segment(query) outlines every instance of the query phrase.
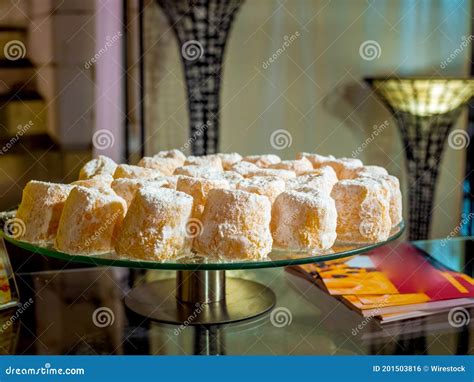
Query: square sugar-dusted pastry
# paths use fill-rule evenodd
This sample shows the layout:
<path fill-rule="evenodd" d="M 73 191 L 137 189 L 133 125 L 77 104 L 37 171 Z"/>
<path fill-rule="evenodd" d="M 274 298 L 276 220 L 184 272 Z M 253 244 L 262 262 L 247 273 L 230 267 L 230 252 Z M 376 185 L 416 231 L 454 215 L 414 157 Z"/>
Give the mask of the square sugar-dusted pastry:
<path fill-rule="evenodd" d="M 193 198 L 185 193 L 169 189 L 144 186 L 137 191 L 121 227 L 115 247 L 117 254 L 122 257 L 146 260 L 159 261 L 183 255 L 190 251 L 192 239 L 187 231 L 187 225 L 192 213 L 193 203 Z"/>
<path fill-rule="evenodd" d="M 97 175 L 113 175 L 118 165 L 111 159 L 105 156 L 100 155 L 96 158 L 91 160 L 84 165 L 80 170 L 79 179 L 82 180 L 91 178 Z"/>
<path fill-rule="evenodd" d="M 57 250 L 71 254 L 98 254 L 112 251 L 118 228 L 119 228 L 127 210 L 126 202 L 112 191 L 108 192 L 102 192 L 99 190 L 77 186 L 70 193 L 64 205 L 60 220 L 55 243 Z"/>
<path fill-rule="evenodd" d="M 230 188 L 229 182 L 223 178 L 208 179 L 204 178 L 196 178 L 185 176 L 179 176 L 176 188 L 177 191 L 183 192 L 193 197 L 193 210 L 192 217 L 196 219 L 200 219 L 206 203 L 209 192 L 213 189 L 217 188 L 226 189 Z"/>
<path fill-rule="evenodd" d="M 256 176 L 256 177 L 247 178 L 242 180 L 241 182 L 237 183 L 236 188 L 245 191 L 254 193 L 268 197 L 271 202 L 273 203 L 277 196 L 281 193 L 285 191 L 286 185 L 284 180 L 280 178 L 271 176 L 267 177 L 263 176 L 263 177 Z"/>
<path fill-rule="evenodd" d="M 28 182 L 23 191 L 21 203 L 16 214 L 16 219 L 19 219 L 19 226 L 18 235 L 14 235 L 16 239 L 34 243 L 45 243 L 53 241 L 56 236 L 61 215 L 66 201 L 74 186 L 68 185 L 51 183 L 32 180 Z"/>
<path fill-rule="evenodd" d="M 337 240 L 342 242 L 353 243 L 379 242 L 388 239 L 391 228 L 390 209 L 389 200 L 390 196 L 387 191 L 380 183 L 373 179 L 367 178 L 359 178 L 352 180 L 343 180 L 338 182 L 333 188 L 331 195 L 335 201 L 338 215 L 337 232 Z"/>
<path fill-rule="evenodd" d="M 275 246 L 285 249 L 313 249 L 324 250 L 332 247 L 336 239 L 337 212 L 334 200 L 326 193 L 321 193 L 315 190 L 308 190 L 307 192 L 291 191 L 285 191 L 278 196 L 273 204 L 272 211 L 271 230 Z"/>
<path fill-rule="evenodd" d="M 196 238 L 193 245 L 195 250 L 204 255 L 216 256 L 234 259 L 265 259 L 272 248 L 272 238 L 269 227 L 271 218 L 271 203 L 267 197 L 239 190 L 212 189 L 209 193 L 202 217 L 202 232 Z"/>

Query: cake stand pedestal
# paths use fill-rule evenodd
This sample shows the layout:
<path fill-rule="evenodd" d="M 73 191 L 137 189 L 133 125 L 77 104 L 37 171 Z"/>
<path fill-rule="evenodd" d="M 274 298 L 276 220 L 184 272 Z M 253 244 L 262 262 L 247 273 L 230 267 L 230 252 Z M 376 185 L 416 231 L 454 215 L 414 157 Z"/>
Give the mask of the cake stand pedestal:
<path fill-rule="evenodd" d="M 224 270 L 206 271 L 202 270 L 192 271 L 181 270 L 176 272 L 176 279 L 162 280 L 144 284 L 133 289 L 125 299 L 126 306 L 135 313 L 157 321 L 173 324 L 196 325 L 207 325 L 224 324 L 248 319 L 262 314 L 272 309 L 276 301 L 276 297 L 272 290 L 261 284 L 248 280 L 233 278 L 227 278 Z"/>

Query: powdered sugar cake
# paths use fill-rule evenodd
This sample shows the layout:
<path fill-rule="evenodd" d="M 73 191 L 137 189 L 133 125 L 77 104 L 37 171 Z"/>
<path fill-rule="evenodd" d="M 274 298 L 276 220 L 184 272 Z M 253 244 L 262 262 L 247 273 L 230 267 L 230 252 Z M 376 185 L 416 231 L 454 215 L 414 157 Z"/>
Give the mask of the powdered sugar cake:
<path fill-rule="evenodd" d="M 105 156 L 100 155 L 96 158 L 92 159 L 83 166 L 80 171 L 79 178 L 81 180 L 88 179 L 94 176 L 99 175 L 107 174 L 109 175 L 113 175 L 118 165 L 111 159 Z"/>
<path fill-rule="evenodd" d="M 335 170 L 336 174 L 339 179 L 346 179 L 346 172 L 363 166 L 363 162 L 356 158 L 335 158 L 333 155 L 325 156 L 317 154 L 306 153 L 302 152 L 296 156 L 300 159 L 305 158 L 310 161 L 315 169 L 324 166 L 331 166 Z"/>
<path fill-rule="evenodd" d="M 259 177 L 263 177 L 267 176 L 272 177 L 277 177 L 283 179 L 290 179 L 296 177 L 296 173 L 293 171 L 281 169 L 266 168 L 262 168 L 253 163 L 245 161 L 241 161 L 232 166 L 231 170 L 238 173 L 244 177 L 247 178 L 258 176 Z"/>
<path fill-rule="evenodd" d="M 356 169 L 363 166 L 363 163 L 359 159 L 353 158 L 336 158 L 338 159 L 328 160 L 320 164 L 319 167 L 323 166 L 331 166 L 335 171 L 338 179 L 342 180 L 347 178 L 348 174 L 350 174 L 352 170 Z"/>
<path fill-rule="evenodd" d="M 314 168 L 318 168 L 325 165 L 326 162 L 331 161 L 336 159 L 333 155 L 326 156 L 314 153 L 311 153 L 301 152 L 297 154 L 297 159 L 301 159 L 304 158 L 310 161 Z"/>
<path fill-rule="evenodd" d="M 138 166 L 151 169 L 158 170 L 162 174 L 166 176 L 173 175 L 175 169 L 183 165 L 184 162 L 179 158 L 153 156 L 155 157 L 144 157 L 139 161 Z"/>
<path fill-rule="evenodd" d="M 192 196 L 194 201 L 193 206 L 192 218 L 196 219 L 200 219 L 209 193 L 212 189 L 219 188 L 226 189 L 230 188 L 229 182 L 223 178 L 208 179 L 204 178 L 196 178 L 185 176 L 179 176 L 176 189 L 189 195 Z"/>
<path fill-rule="evenodd" d="M 173 175 L 175 169 L 183 165 L 187 157 L 179 150 L 171 150 L 161 151 L 151 157 L 146 157 L 142 158 L 138 164 L 138 166 L 148 168 L 155 169 L 161 172 L 164 176 L 169 176 Z"/>
<path fill-rule="evenodd" d="M 278 163 L 268 166 L 268 168 L 275 169 L 289 170 L 294 172 L 298 175 L 302 174 L 309 171 L 313 170 L 313 166 L 309 160 L 305 158 L 294 160 L 284 160 Z"/>
<path fill-rule="evenodd" d="M 301 188 L 311 188 L 319 191 L 320 192 L 325 193 L 329 195 L 333 187 L 338 181 L 336 174 L 333 168 L 329 166 L 325 166 L 318 169 L 315 169 L 295 178 L 287 180 L 286 185 L 287 190 L 297 190 Z"/>
<path fill-rule="evenodd" d="M 194 165 L 199 166 L 214 167 L 219 170 L 223 172 L 223 167 L 221 158 L 219 156 L 215 155 L 207 155 L 205 156 L 189 156 L 185 161 L 184 165 Z"/>
<path fill-rule="evenodd" d="M 162 180 L 166 181 L 166 184 L 163 185 L 163 188 L 167 188 L 171 189 L 176 190 L 177 183 L 178 179 L 178 176 L 174 175 L 170 176 L 167 176 L 155 178 L 152 180 Z"/>
<path fill-rule="evenodd" d="M 345 170 L 344 175 L 345 179 L 370 178 L 377 180 L 381 183 L 382 187 L 389 190 L 390 196 L 390 215 L 392 227 L 394 227 L 401 223 L 402 219 L 402 196 L 399 181 L 395 176 L 389 175 L 387 170 L 381 166 L 369 165 Z"/>
<path fill-rule="evenodd" d="M 244 177 L 240 174 L 234 171 L 230 170 L 229 171 L 225 171 L 222 173 L 222 177 L 228 181 L 231 187 L 231 188 L 235 188 L 238 183 L 244 179 Z"/>
<path fill-rule="evenodd" d="M 73 254 L 91 254 L 108 252 L 115 248 L 120 256 L 158 261 L 196 254 L 207 259 L 217 256 L 226 259 L 255 260 L 266 259 L 273 245 L 290 250 L 327 250 L 333 245 L 335 236 L 342 245 L 374 243 L 386 240 L 391 230 L 402 222 L 402 202 L 399 181 L 380 166 L 365 166 L 357 158 L 338 158 L 311 153 L 299 153 L 296 160 L 281 160 L 278 156 L 270 154 L 242 157 L 237 153 L 220 153 L 199 157 L 193 156 L 187 157 L 178 150 L 166 150 L 140 160 L 140 166 L 116 163 L 109 158 L 101 156 L 87 163 L 81 171 L 81 179 L 68 185 L 32 181 L 26 187 L 17 216 L 25 221 L 26 230 L 21 239 L 35 243 L 55 242 L 59 250 Z M 187 230 L 191 223 L 198 226 L 198 233 Z"/>
<path fill-rule="evenodd" d="M 112 191 L 108 192 L 102 192 L 99 190 L 77 186 L 70 193 L 64 205 L 60 220 L 55 243 L 57 250 L 71 254 L 98 254 L 112 251 L 116 236 L 117 230 L 120 226 L 127 210 L 126 202 Z"/>
<path fill-rule="evenodd" d="M 174 175 L 184 175 L 192 177 L 211 178 L 215 178 L 222 174 L 222 170 L 216 167 L 212 166 L 189 165 L 185 165 L 177 168 L 174 172 Z"/>
<path fill-rule="evenodd" d="M 377 175 L 373 173 L 368 173 L 364 172 L 358 177 L 362 178 L 367 177 L 378 181 L 382 184 L 385 189 L 388 189 L 389 194 L 390 212 L 390 216 L 392 227 L 394 227 L 400 224 L 403 218 L 402 213 L 402 196 L 400 188 L 399 181 L 395 176 L 389 175 Z"/>
<path fill-rule="evenodd" d="M 223 166 L 224 170 L 230 170 L 233 165 L 241 161 L 243 157 L 239 154 L 234 152 L 235 153 L 219 153 L 215 155 L 220 158 Z"/>
<path fill-rule="evenodd" d="M 88 188 L 93 188 L 101 190 L 106 191 L 111 188 L 111 185 L 114 179 L 112 175 L 106 174 L 100 174 L 92 177 L 88 179 L 80 180 L 71 183 L 71 185 L 80 186 L 82 186 Z"/>
<path fill-rule="evenodd" d="M 193 198 L 185 193 L 168 189 L 145 186 L 138 190 L 130 206 L 119 233 L 115 248 L 118 255 L 122 257 L 156 261 L 160 261 L 183 255 L 190 251 L 192 238 L 187 233 L 187 223 L 191 217 L 193 205 Z"/>
<path fill-rule="evenodd" d="M 277 177 L 286 180 L 291 179 L 296 177 L 296 173 L 293 171 L 281 169 L 265 168 L 259 168 L 257 169 L 248 171 L 246 175 L 244 175 L 245 177 L 266 176 Z"/>
<path fill-rule="evenodd" d="M 185 163 L 186 157 L 181 151 L 176 149 L 171 149 L 173 150 L 168 150 L 160 151 L 154 155 L 154 157 L 169 158 L 175 159 L 176 160 L 181 163 L 181 165 Z"/>
<path fill-rule="evenodd" d="M 281 178 L 269 176 L 265 177 L 256 176 L 251 178 L 244 179 L 236 184 L 236 188 L 245 191 L 265 196 L 273 203 L 277 196 L 285 190 L 286 186 L 285 181 Z"/>
<path fill-rule="evenodd" d="M 114 179 L 124 178 L 135 179 L 149 179 L 164 175 L 162 173 L 155 169 L 146 168 L 138 166 L 122 164 L 117 166 L 116 170 L 114 173 Z"/>
<path fill-rule="evenodd" d="M 130 205 L 138 189 L 146 186 L 158 188 L 169 186 L 169 183 L 166 176 L 161 178 L 151 179 L 132 179 L 124 178 L 116 179 L 112 182 L 111 186 L 117 195 L 123 198 L 126 202 L 128 207 Z"/>
<path fill-rule="evenodd" d="M 243 157 L 242 160 L 243 161 L 255 164 L 257 166 L 262 168 L 266 168 L 270 166 L 278 163 L 282 161 L 281 160 L 277 155 L 271 154 L 264 154 L 262 155 L 251 155 Z"/>
<path fill-rule="evenodd" d="M 332 247 L 336 239 L 337 214 L 335 202 L 327 193 L 321 193 L 313 189 L 306 189 L 305 192 L 295 191 L 285 191 L 278 196 L 275 201 L 272 210 L 271 230 L 275 246 L 284 249 L 291 249 L 295 250 L 308 249 L 326 250 Z"/>
<path fill-rule="evenodd" d="M 191 165 L 208 166 L 215 167 L 221 170 L 230 170 L 231 167 L 242 160 L 242 156 L 237 153 L 216 153 L 218 154 L 213 154 L 201 156 L 192 156 L 188 157 L 184 164 L 188 165 L 193 164 Z"/>
<path fill-rule="evenodd" d="M 17 239 L 33 243 L 46 243 L 52 241 L 56 236 L 60 218 L 65 202 L 69 194 L 73 187 L 69 185 L 51 183 L 32 180 L 24 187 L 21 203 L 16 214 L 16 218 L 23 222 L 24 228 Z"/>
<path fill-rule="evenodd" d="M 243 259 L 256 260 L 266 258 L 272 247 L 272 238 L 269 227 L 271 218 L 271 203 L 267 197 L 239 190 L 212 189 L 209 193 L 206 205 L 201 219 L 203 228 L 200 234 L 194 241 L 194 249 L 203 255 L 214 256 L 231 259 Z"/>
<path fill-rule="evenodd" d="M 402 200 L 402 196 L 400 188 L 399 180 L 397 177 L 390 175 L 383 175 L 379 178 L 387 182 L 389 186 L 391 191 L 390 198 L 390 215 L 392 226 L 396 226 L 400 224 L 403 219 Z"/>
<path fill-rule="evenodd" d="M 338 215 L 337 234 L 337 238 L 339 242 L 356 243 L 378 242 L 386 240 L 389 236 L 391 228 L 390 210 L 389 203 L 389 196 L 379 182 L 373 179 L 367 178 L 359 178 L 352 180 L 343 180 L 338 182 L 333 188 L 331 195 L 335 201 Z"/>
<path fill-rule="evenodd" d="M 368 165 L 370 166 L 363 166 L 359 167 L 349 168 L 343 172 L 340 179 L 352 179 L 363 176 L 380 176 L 389 175 L 386 169 L 380 166 Z"/>
<path fill-rule="evenodd" d="M 230 167 L 230 170 L 239 174 L 245 177 L 252 171 L 257 171 L 261 169 L 255 164 L 250 162 L 245 161 L 241 161 L 236 163 Z"/>

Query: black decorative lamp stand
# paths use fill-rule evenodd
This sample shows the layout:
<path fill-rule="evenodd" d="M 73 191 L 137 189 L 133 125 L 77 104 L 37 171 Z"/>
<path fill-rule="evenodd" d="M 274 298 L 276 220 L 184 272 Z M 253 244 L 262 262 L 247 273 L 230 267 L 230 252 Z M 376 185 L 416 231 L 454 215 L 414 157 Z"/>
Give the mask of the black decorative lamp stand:
<path fill-rule="evenodd" d="M 186 81 L 192 146 L 192 154 L 201 155 L 216 152 L 218 144 L 220 95 L 220 88 L 225 48 L 234 17 L 244 0 L 156 0 L 164 12 L 174 32 L 179 43 Z"/>
<path fill-rule="evenodd" d="M 466 132 L 460 131 L 451 135 L 450 130 L 457 120 L 465 103 L 471 98 L 474 84 L 474 80 L 458 78 L 368 78 L 367 81 L 392 113 L 398 122 L 405 150 L 408 176 L 409 194 L 409 222 L 408 227 L 410 240 L 420 240 L 428 238 L 429 234 L 436 182 L 442 153 L 446 140 L 455 148 L 465 148 L 470 140 Z"/>

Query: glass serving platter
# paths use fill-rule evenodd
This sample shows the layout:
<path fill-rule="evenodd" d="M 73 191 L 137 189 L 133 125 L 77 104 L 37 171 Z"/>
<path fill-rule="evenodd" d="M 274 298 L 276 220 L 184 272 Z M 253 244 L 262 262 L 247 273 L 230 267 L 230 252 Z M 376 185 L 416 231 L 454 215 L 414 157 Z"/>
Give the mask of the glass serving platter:
<path fill-rule="evenodd" d="M 259 260 L 243 259 L 236 260 L 194 255 L 166 261 L 146 261 L 119 257 L 114 253 L 87 255 L 72 255 L 58 251 L 51 245 L 37 245 L 19 240 L 10 227 L 16 211 L 0 212 L 0 237 L 16 246 L 35 253 L 68 261 L 100 266 L 109 266 L 176 271 L 176 277 L 138 285 L 125 296 L 125 305 L 134 312 L 149 319 L 170 324 L 181 324 L 186 321 L 189 325 L 218 325 L 232 323 L 260 316 L 271 310 L 276 305 L 276 296 L 269 286 L 246 279 L 227 277 L 225 270 L 281 267 L 342 258 L 366 252 L 398 238 L 404 230 L 404 222 L 393 228 L 388 240 L 382 242 L 361 244 L 337 243 L 328 251 L 293 251 L 273 249 L 266 259 Z M 193 317 L 192 323 L 188 318 Z"/>
<path fill-rule="evenodd" d="M 385 244 L 398 238 L 403 232 L 405 226 L 403 222 L 393 228 L 389 238 L 385 241 L 374 243 L 336 243 L 331 249 L 323 251 L 309 250 L 311 251 L 273 249 L 266 259 L 259 260 L 245 259 L 229 259 L 197 255 L 180 257 L 172 260 L 162 261 L 146 261 L 137 259 L 118 257 L 114 252 L 102 254 L 86 255 L 72 255 L 58 251 L 50 244 L 42 246 L 18 240 L 12 235 L 5 231 L 6 222 L 15 217 L 15 211 L 0 213 L 0 236 L 16 246 L 39 254 L 64 260 L 102 266 L 111 266 L 148 269 L 179 270 L 223 270 L 268 268 L 295 265 L 337 259 L 366 252 Z"/>

